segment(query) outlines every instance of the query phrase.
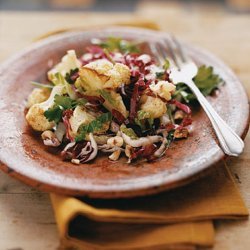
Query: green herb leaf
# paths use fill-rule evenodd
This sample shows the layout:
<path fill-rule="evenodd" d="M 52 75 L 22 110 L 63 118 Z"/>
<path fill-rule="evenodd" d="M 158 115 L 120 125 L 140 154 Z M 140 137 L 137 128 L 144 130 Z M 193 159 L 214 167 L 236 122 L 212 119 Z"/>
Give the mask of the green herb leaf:
<path fill-rule="evenodd" d="M 101 42 L 96 44 L 100 46 L 103 48 L 105 48 L 112 52 L 113 51 L 119 51 L 123 53 L 138 53 L 140 52 L 138 46 L 135 44 L 131 42 L 124 40 L 120 38 L 115 37 L 111 37 L 104 41 Z"/>
<path fill-rule="evenodd" d="M 170 63 L 168 59 L 165 59 L 165 61 L 163 65 L 163 69 L 166 70 L 170 67 Z"/>
<path fill-rule="evenodd" d="M 121 132 L 122 132 L 126 135 L 130 137 L 132 139 L 138 139 L 138 137 L 132 128 L 127 128 L 123 123 L 120 127 Z"/>
<path fill-rule="evenodd" d="M 172 124 L 173 123 L 174 125 L 173 109 L 172 111 L 171 105 L 167 105 L 167 113 L 169 118 Z"/>
<path fill-rule="evenodd" d="M 45 84 L 32 81 L 30 83 L 35 86 L 42 88 L 46 88 L 53 89 L 54 86 L 50 84 Z"/>
<path fill-rule="evenodd" d="M 214 74 L 212 66 L 208 67 L 204 65 L 200 67 L 199 67 L 197 75 L 193 78 L 194 82 L 202 93 L 202 94 L 206 96 L 211 94 L 213 90 L 217 88 L 222 81 L 222 80 L 218 75 Z M 188 103 L 192 101 L 196 100 L 196 97 L 187 86 L 183 83 L 178 83 L 176 87 L 176 90 L 174 94 L 174 98 L 181 101 L 182 99 L 186 102 Z"/>
<path fill-rule="evenodd" d="M 66 110 L 66 109 L 70 109 L 74 108 L 77 104 L 77 101 L 71 99 L 70 97 L 66 96 L 55 95 L 54 99 L 54 103 L 57 105 L 62 107 L 62 108 Z"/>
<path fill-rule="evenodd" d="M 84 124 L 79 127 L 78 132 L 79 132 L 75 139 L 76 143 L 77 142 L 81 141 L 85 139 L 87 134 L 89 133 L 93 133 L 101 129 L 105 123 L 111 121 L 112 115 L 111 117 L 111 113 L 108 112 L 101 115 L 94 120 L 89 123 L 90 124 L 84 125 Z"/>
<path fill-rule="evenodd" d="M 64 85 L 67 93 L 72 99 L 75 99 L 76 98 L 76 94 L 72 88 L 72 87 L 66 80 L 61 73 L 57 72 L 53 77 L 52 81 L 54 85 Z"/>
<path fill-rule="evenodd" d="M 50 108 L 44 112 L 44 116 L 51 122 L 51 121 L 55 121 L 57 123 L 61 120 L 63 112 L 63 111 L 60 107 L 56 105 L 57 106 L 54 106 Z"/>
<path fill-rule="evenodd" d="M 87 100 L 83 98 L 80 98 L 76 100 L 77 104 L 83 106 L 88 102 Z"/>
<path fill-rule="evenodd" d="M 60 106 L 64 109 L 66 110 L 67 109 L 73 109 L 78 105 L 82 105 L 84 106 L 87 102 L 87 100 L 83 98 L 80 98 L 76 100 L 71 99 L 70 97 L 66 96 L 55 95 L 54 102 L 56 105 Z"/>
<path fill-rule="evenodd" d="M 216 88 L 217 88 L 221 80 L 219 76 L 213 73 L 213 69 L 210 65 L 210 67 L 206 67 L 204 64 L 203 66 L 199 67 L 197 75 L 193 79 L 195 83 L 202 93 L 206 96 L 210 94 Z"/>
<path fill-rule="evenodd" d="M 165 72 L 163 71 L 159 72 L 157 72 L 155 73 L 157 78 L 160 79 L 164 76 Z"/>
<path fill-rule="evenodd" d="M 71 76 L 75 74 L 80 70 L 77 68 L 75 69 L 72 70 L 72 68 L 69 73 L 66 73 L 65 78 L 65 80 L 70 84 L 74 84 L 72 83 L 76 82 L 71 79 Z"/>
<path fill-rule="evenodd" d="M 44 114 L 46 118 L 50 121 L 54 121 L 57 123 L 62 119 L 62 115 L 64 110 L 73 109 L 78 105 L 85 105 L 87 101 L 86 100 L 82 98 L 77 100 L 74 100 L 67 96 L 65 96 L 55 95 L 54 99 L 54 103 L 53 107 L 49 108 Z"/>

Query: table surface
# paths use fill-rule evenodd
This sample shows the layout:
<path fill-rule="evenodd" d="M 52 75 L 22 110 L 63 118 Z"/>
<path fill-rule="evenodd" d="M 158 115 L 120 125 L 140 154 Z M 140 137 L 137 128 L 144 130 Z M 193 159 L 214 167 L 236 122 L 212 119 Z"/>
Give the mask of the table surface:
<path fill-rule="evenodd" d="M 164 30 L 171 32 L 182 39 L 194 44 L 199 45 L 211 51 L 227 63 L 235 72 L 243 83 L 250 96 L 250 63 L 249 59 L 250 51 L 250 15 L 242 13 L 234 13 L 218 4 L 187 4 L 183 2 L 167 3 L 161 2 L 156 5 L 149 1 L 143 1 L 133 14 L 129 13 L 76 13 L 22 12 L 0 12 L 0 62 L 19 50 L 32 43 L 33 38 L 55 29 L 78 27 L 86 27 L 90 24 L 108 24 L 114 22 L 122 22 L 138 20 L 146 17 L 155 22 Z M 40 192 L 21 183 L 0 172 L 0 249 L 25 250 L 35 249 L 42 250 L 46 249 L 51 250 L 59 248 L 59 241 L 55 221 L 48 194 Z M 213 249 L 220 250 L 244 250 L 250 247 L 250 220 L 243 221 L 219 221 L 215 223 L 216 231 L 216 242 Z M 250 134 L 247 135 L 245 152 L 237 159 L 229 159 L 228 163 L 248 208 L 250 209 Z"/>

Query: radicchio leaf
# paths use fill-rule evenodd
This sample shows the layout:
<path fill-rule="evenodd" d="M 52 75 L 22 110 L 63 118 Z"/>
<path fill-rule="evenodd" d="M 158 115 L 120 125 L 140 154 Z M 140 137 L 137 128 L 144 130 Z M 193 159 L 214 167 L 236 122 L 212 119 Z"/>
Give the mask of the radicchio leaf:
<path fill-rule="evenodd" d="M 172 100 L 170 100 L 169 103 L 174 105 L 181 110 L 188 114 L 191 114 L 191 110 L 190 107 L 174 99 Z"/>

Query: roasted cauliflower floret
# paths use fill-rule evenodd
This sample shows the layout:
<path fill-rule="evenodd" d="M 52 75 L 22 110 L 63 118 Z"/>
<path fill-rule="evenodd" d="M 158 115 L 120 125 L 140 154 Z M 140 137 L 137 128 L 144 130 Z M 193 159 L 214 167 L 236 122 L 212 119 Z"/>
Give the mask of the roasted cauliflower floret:
<path fill-rule="evenodd" d="M 61 73 L 63 77 L 72 70 L 76 69 L 81 67 L 81 62 L 77 59 L 76 54 L 74 50 L 69 50 L 65 56 L 63 56 L 61 62 L 57 64 L 49 71 L 48 72 L 48 76 L 49 80 L 53 81 L 56 73 Z"/>
<path fill-rule="evenodd" d="M 43 131 L 52 129 L 55 125 L 54 122 L 49 122 L 44 115 L 44 112 L 48 109 L 53 106 L 54 102 L 54 98 L 56 94 L 61 95 L 64 93 L 64 89 L 65 87 L 61 85 L 59 85 L 54 87 L 51 93 L 49 98 L 44 102 L 40 103 L 37 103 L 31 106 L 31 107 L 26 115 L 26 119 L 28 123 L 34 130 L 39 131 Z"/>
<path fill-rule="evenodd" d="M 34 130 L 39 131 L 43 131 L 52 129 L 54 126 L 55 125 L 54 122 L 49 122 L 44 115 L 45 110 L 38 104 L 34 104 L 29 110 L 26 116 L 26 119 L 29 124 Z"/>
<path fill-rule="evenodd" d="M 34 88 L 32 92 L 30 94 L 28 98 L 27 104 L 27 108 L 30 108 L 32 105 L 46 101 L 49 97 L 51 92 L 48 88 Z"/>
<path fill-rule="evenodd" d="M 149 113 L 150 114 L 150 118 L 158 118 L 165 114 L 167 110 L 166 105 L 162 100 L 156 97 L 149 96 L 145 95 L 143 95 L 140 100 L 140 109 L 144 111 Z"/>
<path fill-rule="evenodd" d="M 92 62 L 84 66 L 80 69 L 81 87 L 86 90 L 96 90 L 108 88 L 115 89 L 123 84 L 129 84 L 130 82 L 130 72 L 129 68 L 125 65 L 120 63 L 116 63 L 113 65 L 112 63 L 105 59 L 101 59 Z"/>
<path fill-rule="evenodd" d="M 79 128 L 82 124 L 88 124 L 95 119 L 95 116 L 92 115 L 87 112 L 86 111 L 82 106 L 77 106 L 74 111 L 72 116 L 70 117 L 69 121 L 71 128 L 73 138 L 76 135 Z"/>
<path fill-rule="evenodd" d="M 80 126 L 83 125 L 87 125 L 90 123 L 98 117 L 98 114 L 90 113 L 86 111 L 84 107 L 80 106 L 77 106 L 74 111 L 72 116 L 70 117 L 69 121 L 71 129 L 70 133 L 72 137 L 75 137 L 77 134 Z M 97 131 L 95 131 L 95 134 L 101 134 L 106 132 L 109 128 L 110 122 L 109 122 L 102 124 L 102 128 L 101 128 Z"/>
<path fill-rule="evenodd" d="M 158 83 L 154 84 L 152 84 L 149 86 L 152 91 L 156 94 L 162 98 L 163 98 L 167 101 L 169 101 L 171 98 L 172 93 L 174 92 L 176 88 L 175 85 L 167 81 L 159 81 Z"/>

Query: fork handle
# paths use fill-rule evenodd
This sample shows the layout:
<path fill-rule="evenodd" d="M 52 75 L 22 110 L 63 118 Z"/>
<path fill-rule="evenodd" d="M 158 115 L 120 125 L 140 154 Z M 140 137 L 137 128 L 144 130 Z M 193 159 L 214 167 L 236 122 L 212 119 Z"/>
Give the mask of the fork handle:
<path fill-rule="evenodd" d="M 226 123 L 218 114 L 204 96 L 200 91 L 193 81 L 192 80 L 187 83 L 187 84 L 195 95 L 209 118 L 217 136 L 221 146 L 225 154 L 233 156 L 237 156 L 241 154 L 243 152 L 244 146 L 244 142 Z"/>

